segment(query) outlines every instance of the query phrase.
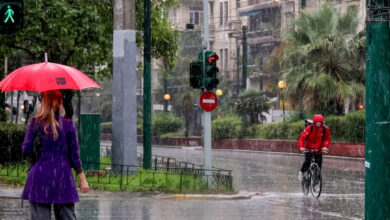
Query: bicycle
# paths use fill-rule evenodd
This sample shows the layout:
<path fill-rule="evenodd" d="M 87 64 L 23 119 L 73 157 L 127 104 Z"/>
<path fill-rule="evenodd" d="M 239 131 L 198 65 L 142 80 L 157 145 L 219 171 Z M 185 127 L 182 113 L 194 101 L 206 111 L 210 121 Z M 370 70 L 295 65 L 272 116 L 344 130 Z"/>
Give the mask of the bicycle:
<path fill-rule="evenodd" d="M 321 193 L 322 187 L 322 177 L 321 170 L 318 164 L 317 164 L 313 155 L 312 157 L 311 155 L 311 161 L 310 165 L 309 170 L 305 172 L 308 176 L 307 178 L 305 174 L 304 177 L 302 181 L 302 188 L 304 195 L 308 195 L 310 189 L 312 196 L 319 198 Z M 313 149 L 308 149 L 303 152 L 303 153 L 307 153 L 324 152 L 323 150 Z"/>

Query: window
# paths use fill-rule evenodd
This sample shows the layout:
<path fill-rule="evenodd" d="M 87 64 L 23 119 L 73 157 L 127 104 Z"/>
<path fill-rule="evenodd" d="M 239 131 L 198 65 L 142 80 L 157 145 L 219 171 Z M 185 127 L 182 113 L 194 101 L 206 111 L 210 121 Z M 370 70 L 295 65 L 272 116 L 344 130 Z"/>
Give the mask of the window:
<path fill-rule="evenodd" d="M 220 2 L 220 24 L 222 27 L 223 23 L 223 2 Z"/>
<path fill-rule="evenodd" d="M 190 11 L 190 23 L 193 24 L 197 25 L 201 24 L 201 20 L 203 13 L 202 13 L 198 11 Z"/>
<path fill-rule="evenodd" d="M 225 26 L 227 24 L 228 20 L 228 3 L 226 0 L 225 5 Z"/>
<path fill-rule="evenodd" d="M 209 21 L 211 22 L 208 22 L 213 24 L 214 16 L 214 2 L 209 2 L 210 13 L 210 17 Z"/>
<path fill-rule="evenodd" d="M 221 60 L 220 66 L 222 69 L 222 71 L 224 66 L 223 65 L 223 60 L 224 62 L 223 57 L 223 49 L 220 49 L 220 54 L 219 52 L 220 56 L 220 60 Z"/>
<path fill-rule="evenodd" d="M 228 57 L 229 57 L 228 53 L 228 49 L 225 49 L 224 58 L 224 70 L 227 71 L 228 71 L 229 67 L 228 66 Z"/>

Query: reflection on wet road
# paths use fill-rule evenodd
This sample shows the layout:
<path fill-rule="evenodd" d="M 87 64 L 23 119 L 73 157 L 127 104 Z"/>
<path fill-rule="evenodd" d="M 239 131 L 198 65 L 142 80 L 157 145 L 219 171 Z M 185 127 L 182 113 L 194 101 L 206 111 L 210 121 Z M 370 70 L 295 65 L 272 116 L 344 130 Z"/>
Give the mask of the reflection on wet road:
<path fill-rule="evenodd" d="M 223 151 L 213 151 L 213 166 L 233 170 L 234 186 L 237 191 L 259 192 L 259 195 L 247 200 L 180 200 L 160 199 L 153 195 L 144 196 L 132 193 L 117 193 L 100 195 L 96 198 L 91 196 L 83 197 L 77 207 L 77 214 L 79 219 L 140 219 L 144 220 L 161 219 L 197 219 L 220 219 L 224 220 L 233 219 L 268 219 L 272 220 L 315 219 L 364 219 L 364 164 L 363 160 L 339 158 L 324 158 L 323 165 L 324 184 L 323 193 L 319 200 L 309 196 L 303 196 L 300 185 L 297 179 L 297 175 L 303 159 L 301 155 L 286 155 L 263 153 L 258 153 Z M 173 157 L 179 160 L 199 163 L 203 163 L 203 152 L 199 150 L 164 148 L 153 147 L 153 154 Z M 20 209 L 20 200 L 2 199 L 0 205 L 0 219 L 8 219 L 7 216 L 13 219 L 27 219 L 27 208 Z"/>

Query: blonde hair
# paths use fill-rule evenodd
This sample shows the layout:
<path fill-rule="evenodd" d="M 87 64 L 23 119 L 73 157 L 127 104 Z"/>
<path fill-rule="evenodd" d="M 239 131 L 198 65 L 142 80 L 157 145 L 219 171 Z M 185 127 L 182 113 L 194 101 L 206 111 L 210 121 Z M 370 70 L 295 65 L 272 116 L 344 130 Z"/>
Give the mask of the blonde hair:
<path fill-rule="evenodd" d="M 38 113 L 34 118 L 44 123 L 44 132 L 48 135 L 49 135 L 49 131 L 48 129 L 50 125 L 50 130 L 55 141 L 58 137 L 58 130 L 59 124 L 55 117 L 56 112 L 59 112 L 62 116 L 64 113 L 64 109 L 62 103 L 62 95 L 60 91 L 56 90 L 54 91 L 48 91 L 43 93 L 43 97 Z"/>

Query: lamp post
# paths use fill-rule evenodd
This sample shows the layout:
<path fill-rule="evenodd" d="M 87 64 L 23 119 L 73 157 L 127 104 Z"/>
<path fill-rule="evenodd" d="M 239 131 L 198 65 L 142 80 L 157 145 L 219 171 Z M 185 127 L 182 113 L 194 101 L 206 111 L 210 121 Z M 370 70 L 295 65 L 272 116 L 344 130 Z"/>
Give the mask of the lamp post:
<path fill-rule="evenodd" d="M 219 97 L 223 95 L 223 91 L 221 89 L 217 89 L 215 93 L 218 97 L 218 105 L 220 104 L 219 101 L 220 103 L 220 98 Z"/>
<path fill-rule="evenodd" d="M 165 102 L 164 105 L 164 111 L 167 112 L 168 110 L 168 101 L 169 101 L 171 97 L 170 98 L 170 94 L 165 94 L 164 97 Z"/>
<path fill-rule="evenodd" d="M 285 81 L 282 80 L 278 82 L 278 88 L 282 90 L 287 86 Z M 283 121 L 285 121 L 285 111 L 284 100 L 284 96 L 282 99 L 283 116 Z M 280 93 L 281 95 L 282 97 L 282 92 Z"/>

